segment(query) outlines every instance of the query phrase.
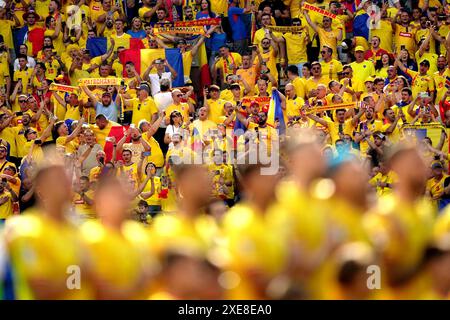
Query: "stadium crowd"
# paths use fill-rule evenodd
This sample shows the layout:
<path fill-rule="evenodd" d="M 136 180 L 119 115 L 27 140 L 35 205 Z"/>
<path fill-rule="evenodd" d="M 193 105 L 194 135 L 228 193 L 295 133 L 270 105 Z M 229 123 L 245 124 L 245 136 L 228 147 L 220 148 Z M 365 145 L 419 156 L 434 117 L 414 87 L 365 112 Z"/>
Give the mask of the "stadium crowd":
<path fill-rule="evenodd" d="M 0 0 L 0 252 L 0 292 L 4 299 L 448 299 L 450 295 L 450 206 L 449 143 L 450 113 L 450 1 L 431 0 L 335 1 L 321 0 L 141 0 Z M 79 278 L 68 279 L 79 268 Z"/>

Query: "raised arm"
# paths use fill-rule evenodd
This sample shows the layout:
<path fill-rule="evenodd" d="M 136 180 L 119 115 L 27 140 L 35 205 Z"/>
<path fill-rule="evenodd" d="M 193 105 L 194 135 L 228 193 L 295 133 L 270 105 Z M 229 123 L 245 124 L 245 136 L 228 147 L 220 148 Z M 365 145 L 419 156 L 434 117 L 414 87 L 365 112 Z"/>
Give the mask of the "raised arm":
<path fill-rule="evenodd" d="M 305 10 L 303 13 L 307 22 L 316 33 L 318 32 L 318 26 L 313 22 L 309 16 L 308 12 Z M 342 38 L 342 35 L 341 36 Z"/>
<path fill-rule="evenodd" d="M 172 80 L 175 80 L 177 78 L 178 74 L 174 68 L 173 70 L 173 68 L 168 62 L 166 58 L 164 61 L 164 65 L 170 70 L 171 74 Z"/>
<path fill-rule="evenodd" d="M 106 53 L 101 56 L 101 61 L 103 62 L 107 60 L 112 54 L 114 51 L 115 44 L 115 40 L 111 37 L 109 38 L 110 42 L 110 47 Z"/>
<path fill-rule="evenodd" d="M 80 84 L 80 87 L 86 94 L 91 100 L 95 108 L 96 105 L 98 101 L 96 97 L 86 85 L 82 84 Z"/>
<path fill-rule="evenodd" d="M 78 123 L 76 127 L 71 134 L 67 136 L 66 140 L 66 144 L 67 143 L 73 140 L 78 136 L 81 131 L 82 127 L 84 123 L 84 118 L 81 118 Z"/>

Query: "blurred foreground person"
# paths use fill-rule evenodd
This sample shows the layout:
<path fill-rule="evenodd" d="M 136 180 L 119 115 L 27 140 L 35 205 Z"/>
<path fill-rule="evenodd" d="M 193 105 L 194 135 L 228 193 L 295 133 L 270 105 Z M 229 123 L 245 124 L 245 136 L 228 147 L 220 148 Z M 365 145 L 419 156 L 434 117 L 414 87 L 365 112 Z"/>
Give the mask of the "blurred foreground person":
<path fill-rule="evenodd" d="M 398 180 L 393 193 L 379 199 L 379 203 L 367 217 L 365 224 L 377 249 L 381 254 L 382 263 L 380 267 L 383 275 L 382 298 L 391 299 L 419 299 L 425 297 L 427 290 L 427 281 L 419 272 L 426 247 L 431 239 L 434 219 L 434 212 L 430 203 L 424 198 L 424 194 L 427 176 L 427 170 L 424 160 L 415 147 L 410 146 L 405 142 L 405 146 L 399 146 L 393 151 L 389 161 L 390 166 L 397 176 Z"/>
<path fill-rule="evenodd" d="M 38 171 L 34 181 L 36 200 L 36 205 L 26 211 L 23 215 L 14 217 L 6 223 L 5 234 L 15 277 L 17 299 L 91 299 L 93 295 L 88 282 L 90 271 L 85 256 L 85 249 L 80 245 L 78 231 L 68 220 L 66 215 L 69 211 L 71 200 L 71 183 L 61 162 L 51 163 Z"/>
<path fill-rule="evenodd" d="M 206 215 L 205 210 L 211 199 L 212 193 L 212 178 L 207 169 L 203 165 L 175 164 L 173 168 L 176 182 L 176 191 L 178 195 L 177 209 L 175 213 L 163 213 L 155 217 L 150 228 L 151 240 L 155 251 L 163 266 L 161 275 L 158 279 L 158 289 L 150 295 L 150 299 L 219 299 L 223 297 L 218 281 L 218 273 L 215 266 L 209 260 L 209 255 L 219 235 L 219 230 L 215 220 L 212 216 Z"/>
<path fill-rule="evenodd" d="M 260 172 L 265 166 L 260 163 L 256 164 L 238 164 L 236 172 L 243 194 L 243 200 L 228 211 L 223 218 L 223 231 L 225 235 L 229 260 L 226 269 L 225 285 L 228 290 L 226 298 L 233 299 L 265 299 L 278 298 L 270 295 L 269 288 L 272 280 L 284 270 L 286 258 L 286 248 L 282 238 L 273 228 L 272 215 L 268 214 L 275 200 L 275 191 L 279 178 L 279 174 L 265 175 Z"/>
<path fill-rule="evenodd" d="M 376 263 L 375 253 L 371 247 L 367 243 L 361 242 L 349 242 L 338 249 L 332 258 L 336 265 L 334 276 L 336 280 L 336 286 L 333 290 L 329 288 L 332 295 L 328 298 L 332 299 L 355 300 L 364 300 L 373 298 L 375 291 L 370 289 L 368 285 L 368 268 Z"/>
<path fill-rule="evenodd" d="M 323 204 L 317 196 L 324 198 L 322 194 L 315 194 L 313 191 L 315 183 L 325 174 L 326 164 L 315 131 L 307 129 L 298 129 L 290 133 L 291 139 L 284 145 L 287 159 L 286 164 L 289 175 L 277 188 L 277 196 L 278 200 L 274 216 L 274 226 L 284 237 L 285 245 L 289 250 L 289 276 L 292 281 L 292 285 L 296 290 L 305 294 L 307 299 L 316 299 L 321 297 L 321 287 L 319 279 L 323 275 L 321 267 L 330 249 L 330 234 Z M 326 187 L 321 190 L 328 196 L 329 191 Z"/>
<path fill-rule="evenodd" d="M 94 205 L 99 221 L 86 221 L 81 228 L 82 239 L 87 245 L 95 281 L 96 299 L 144 299 L 148 296 L 152 278 L 158 270 L 158 265 L 153 257 L 149 235 L 143 225 L 135 221 L 128 220 L 130 205 L 132 199 L 125 189 L 125 184 L 116 177 L 107 176 L 99 180 L 95 194 Z"/>

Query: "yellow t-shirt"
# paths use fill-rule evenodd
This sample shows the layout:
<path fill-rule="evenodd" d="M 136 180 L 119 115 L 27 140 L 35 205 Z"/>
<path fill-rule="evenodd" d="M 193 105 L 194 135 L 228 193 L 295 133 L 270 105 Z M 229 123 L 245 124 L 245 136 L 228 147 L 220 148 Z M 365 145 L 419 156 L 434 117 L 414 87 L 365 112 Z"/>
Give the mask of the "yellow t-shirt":
<path fill-rule="evenodd" d="M 87 203 L 78 193 L 74 193 L 72 200 L 72 202 L 77 213 L 83 215 L 92 215 L 94 214 L 92 206 Z M 94 190 L 89 189 L 85 194 L 89 199 L 94 200 Z"/>
<path fill-rule="evenodd" d="M 78 147 L 75 141 L 74 140 L 67 142 L 67 136 L 61 136 L 56 139 L 56 145 L 59 146 L 64 147 L 65 149 L 65 153 L 71 154 L 75 153 Z"/>
<path fill-rule="evenodd" d="M 0 219 L 6 219 L 13 215 L 12 197 L 10 193 L 9 192 L 5 190 L 4 192 L 0 194 L 0 199 L 6 198 L 7 200 L 6 202 L 0 205 Z"/>
<path fill-rule="evenodd" d="M 327 31 L 320 27 L 318 29 L 318 33 L 320 41 L 321 46 L 325 46 L 329 47 L 334 50 L 332 55 L 333 59 L 337 59 L 337 38 L 339 34 L 339 29 L 332 29 L 331 31 Z"/>
<path fill-rule="evenodd" d="M 400 26 L 402 25 L 397 24 L 396 26 L 395 39 L 395 43 L 396 53 L 400 53 L 401 49 L 401 45 L 402 47 L 404 45 L 406 50 L 408 51 L 410 56 L 413 57 L 416 50 L 415 40 L 415 35 L 416 29 L 410 26 L 406 27 Z"/>
<path fill-rule="evenodd" d="M 225 100 L 220 99 L 214 100 L 210 99 L 207 101 L 209 108 L 209 110 L 208 119 L 212 121 L 217 124 L 223 123 L 222 122 L 220 117 L 225 115 L 224 106 L 226 102 Z"/>
<path fill-rule="evenodd" d="M 435 88 L 434 87 L 434 83 L 433 78 L 427 75 L 423 76 L 420 75 L 419 72 L 414 71 L 407 69 L 407 73 L 412 79 L 411 87 L 412 89 L 412 94 L 413 98 L 417 97 L 418 94 L 422 92 L 430 92 L 428 93 L 434 92 Z"/>
<path fill-rule="evenodd" d="M 143 101 L 142 102 L 137 98 L 131 100 L 133 113 L 132 118 L 132 122 L 136 127 L 140 121 L 143 120 L 151 121 L 152 119 L 153 114 L 158 113 L 158 110 L 154 101 L 151 97 L 148 97 Z"/>
<path fill-rule="evenodd" d="M 92 288 L 84 276 L 80 276 L 80 289 L 72 290 L 67 287 L 68 277 L 77 269 L 67 269 L 71 266 L 85 266 L 85 248 L 80 244 L 78 230 L 67 222 L 58 222 L 52 219 L 36 208 L 27 210 L 23 215 L 11 218 L 7 225 L 9 238 L 8 245 L 12 264 L 14 268 L 16 277 L 16 294 L 18 299 L 36 299 L 36 295 L 27 283 L 30 279 L 39 279 L 53 284 L 62 290 L 61 295 L 53 298 L 64 299 L 94 299 Z"/>
<path fill-rule="evenodd" d="M 286 115 L 288 118 L 291 117 L 299 117 L 301 113 L 300 114 L 300 110 L 303 106 L 305 102 L 303 98 L 297 96 L 295 99 L 291 99 L 287 98 L 286 101 Z"/>
<path fill-rule="evenodd" d="M 320 63 L 322 67 L 322 75 L 329 78 L 330 82 L 332 80 L 338 80 L 338 78 L 337 73 L 341 72 L 343 69 L 342 63 L 337 60 L 333 59 L 328 62 L 322 61 Z"/>
<path fill-rule="evenodd" d="M 354 62 L 350 63 L 351 68 L 352 66 L 353 74 L 353 78 L 358 80 L 363 83 L 365 82 L 367 78 L 375 75 L 375 70 L 374 65 L 371 61 L 367 61 L 367 60 L 360 63 Z"/>
<path fill-rule="evenodd" d="M 142 279 L 142 272 L 150 270 L 156 266 L 156 260 L 154 260 L 152 252 L 150 234 L 139 222 L 126 220 L 118 231 L 103 225 L 100 222 L 91 220 L 84 223 L 81 228 L 81 240 L 87 247 L 93 267 L 94 275 L 104 280 L 115 290 L 129 290 L 137 285 Z M 144 287 L 140 292 L 132 292 L 132 298 L 137 299 L 145 299 L 148 295 L 147 288 Z"/>
<path fill-rule="evenodd" d="M 307 29 L 305 29 L 296 34 L 290 33 L 283 34 L 286 41 L 286 46 L 287 56 L 289 64 L 297 64 L 305 62 L 308 60 L 306 49 L 307 49 L 306 44 L 308 33 Z"/>
<path fill-rule="evenodd" d="M 155 206 L 161 205 L 161 199 L 159 198 L 159 194 L 161 191 L 161 184 L 160 177 L 155 177 L 153 178 L 154 182 L 154 194 L 150 197 L 146 199 L 145 199 L 140 195 L 139 194 L 139 199 L 146 201 L 148 205 L 157 205 Z M 149 181 L 146 185 L 143 190 L 143 192 L 150 192 L 151 190 L 151 182 Z"/>
<path fill-rule="evenodd" d="M 226 76 L 233 73 L 233 68 L 229 66 L 233 64 L 234 64 L 235 68 L 239 68 L 242 64 L 242 58 L 240 54 L 235 52 L 230 52 L 230 56 L 226 58 L 221 57 L 216 63 L 216 67 L 221 70 L 222 70 L 223 78 L 224 82 L 226 80 Z"/>
<path fill-rule="evenodd" d="M 187 122 L 189 119 L 189 106 L 187 103 L 183 103 L 183 102 L 178 105 L 172 104 L 167 107 L 166 111 L 166 115 L 165 120 L 169 120 L 170 118 L 170 114 L 174 111 L 179 111 L 183 117 L 183 122 Z"/>
<path fill-rule="evenodd" d="M 147 157 L 147 161 L 149 162 L 153 162 L 157 167 L 162 167 L 164 164 L 164 156 L 160 146 L 158 142 L 153 136 L 149 137 L 148 132 L 144 132 L 142 136 L 145 141 L 150 145 L 151 149 L 151 155 Z"/>

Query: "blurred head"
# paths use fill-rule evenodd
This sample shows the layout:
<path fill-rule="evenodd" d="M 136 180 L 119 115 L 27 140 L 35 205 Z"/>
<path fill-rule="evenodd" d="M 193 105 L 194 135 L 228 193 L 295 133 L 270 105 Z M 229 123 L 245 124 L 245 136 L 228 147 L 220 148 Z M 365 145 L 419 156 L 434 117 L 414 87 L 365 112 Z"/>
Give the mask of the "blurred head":
<path fill-rule="evenodd" d="M 317 139 L 314 139 L 315 134 L 310 130 L 305 130 L 300 132 L 295 138 L 288 142 L 286 147 L 289 160 L 287 163 L 288 170 L 296 181 L 297 180 L 308 185 L 314 180 L 320 177 L 325 173 L 326 165 L 325 161 L 322 155 L 321 149 Z"/>
<path fill-rule="evenodd" d="M 199 208 L 205 206 L 210 199 L 212 190 L 212 180 L 208 170 L 204 166 L 192 164 L 179 164 L 174 167 L 174 170 L 176 178 L 178 192 L 182 198 L 183 203 L 185 201 Z"/>
<path fill-rule="evenodd" d="M 130 197 L 125 188 L 123 182 L 119 180 L 119 178 L 109 175 L 102 177 L 97 183 L 94 202 L 94 209 L 99 218 L 104 224 L 111 225 L 120 225 L 127 218 L 130 205 Z"/>
<path fill-rule="evenodd" d="M 380 44 L 380 38 L 377 36 L 373 36 L 371 40 L 371 44 L 373 49 L 378 49 Z"/>
<path fill-rule="evenodd" d="M 34 185 L 35 187 L 35 192 L 38 202 L 42 204 L 44 208 L 52 206 L 62 209 L 58 212 L 54 210 L 47 210 L 45 213 L 49 215 L 54 214 L 60 215 L 57 217 L 62 217 L 65 213 L 65 207 L 70 205 L 71 197 L 71 181 L 62 165 L 53 165 L 40 170 L 35 177 Z"/>
<path fill-rule="evenodd" d="M 335 195 L 349 201 L 352 205 L 363 208 L 367 206 L 367 198 L 369 184 L 368 179 L 369 177 L 362 164 L 354 160 L 343 160 L 343 163 L 342 163 L 330 168 L 330 176 L 335 185 Z"/>
<path fill-rule="evenodd" d="M 405 188 L 414 192 L 419 195 L 424 191 L 425 185 L 427 178 L 427 169 L 424 160 L 416 148 L 407 146 L 402 148 L 400 147 L 392 153 L 389 163 L 391 168 L 397 175 L 398 179 L 398 183 L 405 187 Z"/>

